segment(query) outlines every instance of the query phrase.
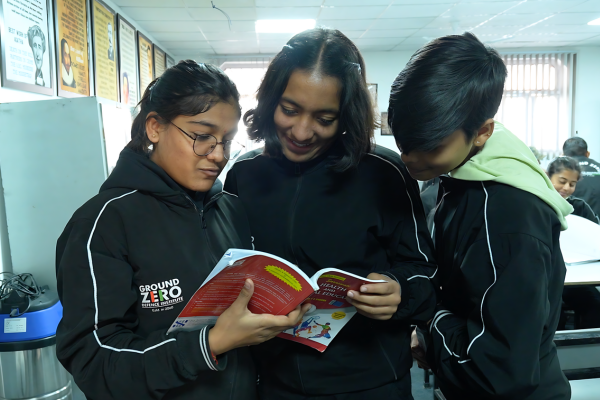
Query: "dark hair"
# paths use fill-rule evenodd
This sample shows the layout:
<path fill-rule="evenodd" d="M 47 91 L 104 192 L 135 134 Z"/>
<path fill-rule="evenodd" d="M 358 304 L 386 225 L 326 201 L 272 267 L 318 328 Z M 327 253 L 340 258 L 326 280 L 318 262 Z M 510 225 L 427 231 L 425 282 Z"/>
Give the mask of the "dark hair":
<path fill-rule="evenodd" d="M 501 101 L 507 70 L 505 65 L 497 52 L 479 41 L 475 35 L 466 32 L 461 35 L 451 35 L 435 39 L 417 51 L 397 77 L 392 85 L 388 113 L 388 123 L 402 152 L 407 153 L 415 150 L 427 152 L 433 150 L 447 137 L 459 129 L 463 129 L 467 140 L 474 138 L 478 130 L 485 121 L 496 114 Z"/>
<path fill-rule="evenodd" d="M 239 108 L 239 94 L 235 85 L 223 71 L 211 64 L 199 64 L 192 60 L 185 60 L 167 69 L 161 76 L 150 83 L 146 89 L 143 96 L 138 104 L 139 112 L 133 122 L 131 130 L 131 140 L 127 147 L 139 153 L 148 153 L 151 145 L 146 133 L 146 122 L 149 113 L 154 112 L 158 113 L 154 117 L 158 121 L 165 124 L 180 115 L 191 116 L 206 112 L 214 105 L 220 102 L 229 103 Z"/>
<path fill-rule="evenodd" d="M 587 144 L 585 140 L 579 137 L 573 137 L 566 140 L 563 146 L 563 154 L 570 157 L 577 156 L 586 156 L 588 149 Z"/>
<path fill-rule="evenodd" d="M 578 175 L 578 181 L 581 177 L 581 169 L 579 165 L 578 161 L 570 157 L 562 156 L 564 157 L 559 157 L 552 161 L 548 166 L 547 171 L 547 175 L 551 178 L 554 174 L 559 173 L 565 170 L 577 171 Z"/>
<path fill-rule="evenodd" d="M 64 53 L 64 46 L 69 44 L 67 42 L 67 41 L 64 37 L 62 40 L 61 38 L 61 56 L 62 58 L 62 53 Z M 70 54 L 69 55 L 70 57 Z"/>
<path fill-rule="evenodd" d="M 37 25 L 32 25 L 34 26 L 29 27 L 27 35 L 28 39 L 29 46 L 33 49 L 33 40 L 35 36 L 37 36 L 41 38 L 43 51 L 45 54 L 46 48 L 46 42 L 45 35 L 41 28 Z"/>
<path fill-rule="evenodd" d="M 367 87 L 365 63 L 359 51 L 352 41 L 338 30 L 323 28 L 315 28 L 298 34 L 291 38 L 270 64 L 257 93 L 258 106 L 245 113 L 244 118 L 249 137 L 254 140 L 265 140 L 265 154 L 278 158 L 283 154 L 274 123 L 274 113 L 287 86 L 290 77 L 294 71 L 321 72 L 326 76 L 338 78 L 342 86 L 340 102 L 339 125 L 337 134 L 344 154 L 331 167 L 337 171 L 344 171 L 357 165 L 362 157 L 371 150 L 375 119 L 372 101 Z"/>

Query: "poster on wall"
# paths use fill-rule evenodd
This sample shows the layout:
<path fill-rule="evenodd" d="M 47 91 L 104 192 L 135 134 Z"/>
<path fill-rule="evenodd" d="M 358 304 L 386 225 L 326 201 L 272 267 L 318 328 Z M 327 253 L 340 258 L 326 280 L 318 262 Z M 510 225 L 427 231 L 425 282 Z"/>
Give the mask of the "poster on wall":
<path fill-rule="evenodd" d="M 119 97 L 118 66 L 116 36 L 116 14 L 113 10 L 100 0 L 92 0 L 93 49 L 95 94 L 100 97 L 119 102 Z"/>
<path fill-rule="evenodd" d="M 56 52 L 57 56 L 56 67 L 58 74 L 58 95 L 64 97 L 90 96 L 90 86 L 88 52 L 88 36 L 87 7 L 86 0 L 55 0 L 55 10 Z"/>
<path fill-rule="evenodd" d="M 381 135 L 387 136 L 392 134 L 391 130 L 389 129 L 388 122 L 388 112 L 382 112 L 381 115 Z"/>
<path fill-rule="evenodd" d="M 169 68 L 175 65 L 175 60 L 169 56 L 167 54 L 166 61 L 166 67 Z"/>
<path fill-rule="evenodd" d="M 53 70 L 54 61 L 53 52 L 53 42 L 51 34 L 48 0 L 0 0 L 0 7 L 1 66 L 2 74 L 2 86 L 10 88 L 49 95 L 54 95 Z"/>
<path fill-rule="evenodd" d="M 166 53 L 159 48 L 158 46 L 154 45 L 154 77 L 155 79 L 161 76 L 164 72 L 166 68 Z"/>
<path fill-rule="evenodd" d="M 139 93 L 140 91 L 140 98 L 142 97 L 144 92 L 147 87 L 153 80 L 153 57 L 152 42 L 146 37 L 138 31 L 137 33 L 138 37 L 138 68 L 140 84 Z"/>
<path fill-rule="evenodd" d="M 129 105 L 131 107 L 135 107 L 138 101 L 138 84 L 137 63 L 136 40 L 136 28 L 120 15 L 118 15 L 118 49 L 120 94 L 121 103 Z"/>

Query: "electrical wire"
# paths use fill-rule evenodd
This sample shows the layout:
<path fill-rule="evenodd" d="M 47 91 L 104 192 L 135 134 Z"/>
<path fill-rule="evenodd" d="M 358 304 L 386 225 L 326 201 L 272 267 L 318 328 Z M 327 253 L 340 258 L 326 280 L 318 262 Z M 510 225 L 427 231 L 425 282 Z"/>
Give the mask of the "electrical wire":
<path fill-rule="evenodd" d="M 29 309 L 31 304 L 31 300 L 38 297 L 43 293 L 32 274 L 28 273 L 16 274 L 9 272 L 0 272 L 0 275 L 10 275 L 12 276 L 0 280 L 0 301 L 3 301 L 7 299 L 13 291 L 17 292 L 21 297 L 28 297 L 28 305 L 25 311 L 17 314 L 17 309 L 11 311 L 10 316 L 13 317 L 17 317 L 26 313 Z"/>
<path fill-rule="evenodd" d="M 226 17 L 228 21 L 229 27 L 230 32 L 231 30 L 232 23 L 231 19 L 227 13 L 221 9 L 215 6 L 213 1 L 211 1 L 212 8 L 216 9 L 223 13 Z"/>

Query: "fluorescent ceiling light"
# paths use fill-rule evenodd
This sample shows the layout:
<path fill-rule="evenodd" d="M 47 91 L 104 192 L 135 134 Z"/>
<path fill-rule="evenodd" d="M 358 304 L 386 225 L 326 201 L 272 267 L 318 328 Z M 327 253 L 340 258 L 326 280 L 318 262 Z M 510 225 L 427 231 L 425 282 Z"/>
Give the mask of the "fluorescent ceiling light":
<path fill-rule="evenodd" d="M 600 18 L 593 20 L 589 22 L 588 21 L 588 25 L 600 25 Z"/>
<path fill-rule="evenodd" d="M 255 24 L 256 33 L 298 33 L 308 29 L 314 28 L 316 23 L 315 19 L 288 19 L 284 20 L 257 20 Z"/>

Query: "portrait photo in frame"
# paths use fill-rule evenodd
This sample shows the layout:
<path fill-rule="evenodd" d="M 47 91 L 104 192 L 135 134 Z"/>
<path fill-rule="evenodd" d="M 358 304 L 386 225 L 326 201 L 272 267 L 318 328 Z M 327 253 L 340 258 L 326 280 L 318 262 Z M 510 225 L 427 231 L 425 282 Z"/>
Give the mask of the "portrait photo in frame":
<path fill-rule="evenodd" d="M 118 26 L 117 33 L 119 72 L 120 102 L 134 108 L 139 100 L 138 81 L 138 61 L 136 39 L 136 28 L 118 13 L 117 22 Z"/>
<path fill-rule="evenodd" d="M 140 99 L 148 86 L 154 79 L 154 75 L 153 68 L 154 70 L 153 53 L 153 43 L 144 35 L 139 31 L 137 32 L 138 46 L 138 66 L 139 86 Z"/>
<path fill-rule="evenodd" d="M 118 48 L 116 38 L 116 13 L 101 0 L 91 0 L 92 39 L 93 37 L 92 55 L 94 66 L 94 76 L 95 94 L 100 97 L 118 102 L 119 100 L 119 81 L 118 60 L 117 56 Z"/>
<path fill-rule="evenodd" d="M 55 95 L 54 70 L 54 41 L 50 0 L 20 0 L 18 6 L 14 1 L 6 0 L 0 0 L 0 36 L 1 40 L 0 57 L 1 81 L 3 87 L 48 95 Z"/>

